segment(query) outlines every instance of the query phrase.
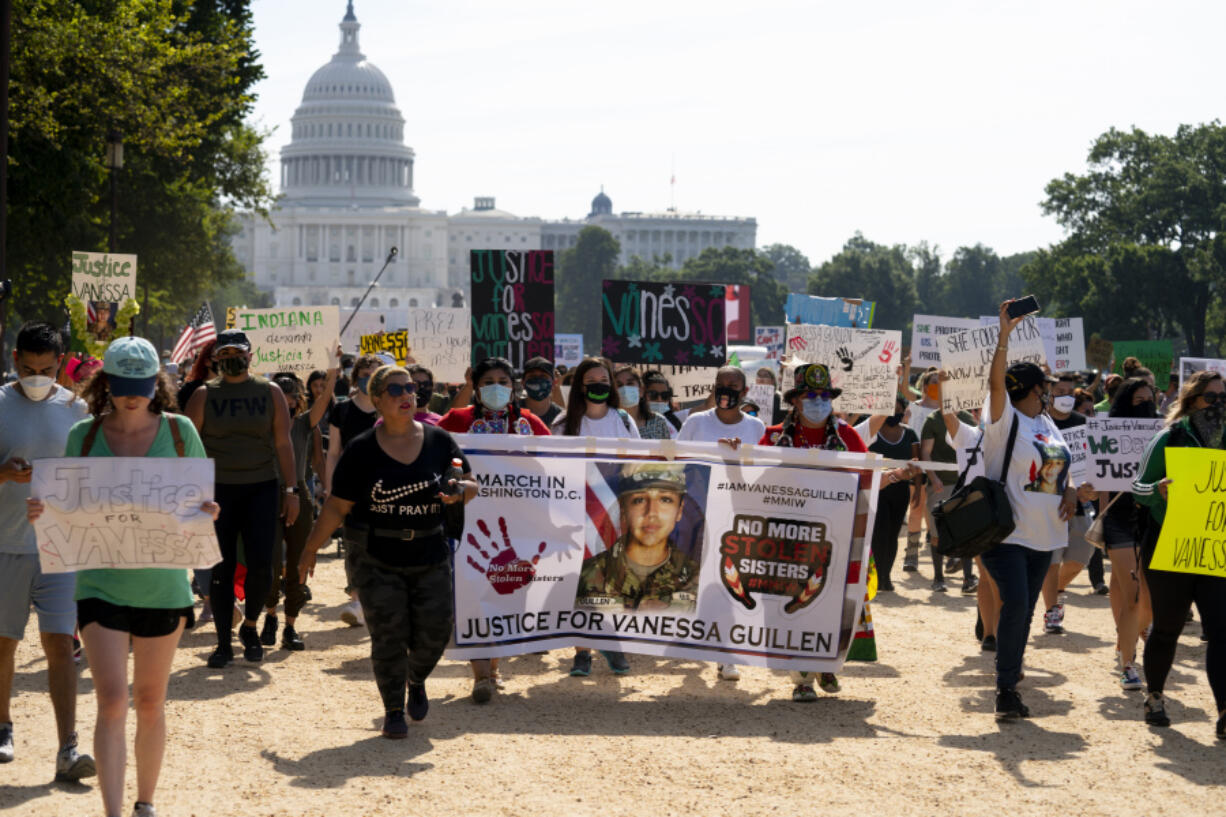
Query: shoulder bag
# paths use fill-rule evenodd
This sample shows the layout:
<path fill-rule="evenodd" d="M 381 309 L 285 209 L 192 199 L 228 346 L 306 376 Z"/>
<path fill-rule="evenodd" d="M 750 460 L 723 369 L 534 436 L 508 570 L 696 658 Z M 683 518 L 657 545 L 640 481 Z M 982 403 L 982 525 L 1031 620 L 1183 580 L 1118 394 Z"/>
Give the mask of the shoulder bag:
<path fill-rule="evenodd" d="M 939 555 L 960 558 L 973 558 L 1000 544 L 1015 528 L 1013 512 L 1004 485 L 1007 475 L 1018 431 L 1018 419 L 1015 414 L 1011 425 L 1000 478 L 996 480 L 986 476 L 975 477 L 968 485 L 966 479 L 972 466 L 981 454 L 983 434 L 972 452 L 966 468 L 960 475 L 950 498 L 938 504 L 932 512 L 938 538 L 934 549 Z"/>

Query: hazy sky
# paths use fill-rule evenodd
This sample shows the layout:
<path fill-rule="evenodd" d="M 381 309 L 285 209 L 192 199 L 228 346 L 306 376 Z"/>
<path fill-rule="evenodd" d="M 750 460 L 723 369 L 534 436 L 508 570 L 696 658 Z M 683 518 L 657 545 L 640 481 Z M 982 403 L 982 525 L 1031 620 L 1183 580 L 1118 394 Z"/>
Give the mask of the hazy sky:
<path fill-rule="evenodd" d="M 816 263 L 831 257 L 857 229 L 881 244 L 934 242 L 946 257 L 958 246 L 982 242 L 1005 255 L 1058 241 L 1062 231 L 1038 209 L 1045 183 L 1066 171 L 1081 171 L 1092 139 L 1112 126 L 1170 133 L 1180 123 L 1200 123 L 1222 116 L 1224 2 L 895 2 L 859 3 L 693 0 L 626 0 L 598 4 L 567 0 L 355 0 L 363 52 L 389 77 L 406 123 L 406 142 L 416 150 L 415 188 L 424 207 L 454 212 L 477 196 L 494 195 L 500 208 L 525 216 L 582 218 L 602 183 L 617 210 L 659 211 L 670 206 L 670 176 L 676 172 L 675 205 L 683 211 L 757 217 L 759 246 L 777 242 L 796 245 Z M 256 39 L 268 78 L 258 86 L 257 121 L 269 129 L 273 168 L 307 78 L 336 51 L 344 0 L 255 0 Z"/>

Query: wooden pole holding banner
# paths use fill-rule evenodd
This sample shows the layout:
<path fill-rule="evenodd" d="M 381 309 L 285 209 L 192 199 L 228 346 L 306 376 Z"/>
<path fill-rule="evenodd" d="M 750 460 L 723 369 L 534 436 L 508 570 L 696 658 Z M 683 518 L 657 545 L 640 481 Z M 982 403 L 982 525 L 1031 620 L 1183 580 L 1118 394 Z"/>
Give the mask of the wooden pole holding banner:
<path fill-rule="evenodd" d="M 390 249 L 384 264 L 367 289 L 342 327 L 340 334 L 344 336 L 344 333 L 370 293 L 377 284 L 383 273 L 398 254 L 398 249 L 393 246 Z"/>
<path fill-rule="evenodd" d="M 0 287 L 11 289 L 7 274 L 7 183 L 9 112 L 9 96 L 11 12 L 11 0 L 0 0 Z M 7 330 L 8 292 L 0 293 L 0 372 L 5 368 L 5 334 Z"/>

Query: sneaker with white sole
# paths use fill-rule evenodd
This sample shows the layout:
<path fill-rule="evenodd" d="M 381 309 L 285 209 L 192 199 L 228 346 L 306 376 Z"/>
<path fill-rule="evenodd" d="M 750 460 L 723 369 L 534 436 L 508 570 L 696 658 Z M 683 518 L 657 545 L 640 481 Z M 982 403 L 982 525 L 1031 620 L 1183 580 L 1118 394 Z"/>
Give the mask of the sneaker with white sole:
<path fill-rule="evenodd" d="M 153 805 L 149 803 L 138 802 L 135 804 L 132 817 L 156 817 L 156 813 Z"/>
<path fill-rule="evenodd" d="M 842 689 L 835 673 L 824 672 L 820 674 L 819 683 L 820 688 L 825 692 L 829 694 L 833 694 L 837 693 Z"/>
<path fill-rule="evenodd" d="M 1121 674 L 1120 681 L 1121 687 L 1125 690 L 1139 690 L 1144 686 L 1137 670 L 1133 663 L 1125 665 Z"/>
<path fill-rule="evenodd" d="M 805 684 L 795 685 L 793 690 L 792 697 L 793 702 L 804 703 L 809 703 L 817 701 L 819 696 L 811 685 Z"/>
<path fill-rule="evenodd" d="M 8 763 L 14 761 L 13 723 L 0 723 L 0 763 Z"/>
<path fill-rule="evenodd" d="M 1064 617 L 1064 605 L 1059 602 L 1047 610 L 1044 616 L 1044 622 L 1045 632 L 1049 634 L 1061 634 L 1065 632 L 1063 625 Z"/>
<path fill-rule="evenodd" d="M 90 755 L 79 753 L 77 746 L 77 735 L 74 731 L 70 736 L 68 742 L 62 747 L 57 755 L 55 780 L 62 782 L 76 782 L 84 778 L 93 776 L 97 773 L 94 759 Z"/>
<path fill-rule="evenodd" d="M 739 669 L 736 664 L 718 664 L 718 676 L 720 680 L 733 681 L 739 681 L 741 677 Z"/>
<path fill-rule="evenodd" d="M 359 601 L 354 599 L 344 606 L 339 615 L 340 620 L 351 627 L 356 627 L 365 626 L 365 621 L 363 612 Z"/>

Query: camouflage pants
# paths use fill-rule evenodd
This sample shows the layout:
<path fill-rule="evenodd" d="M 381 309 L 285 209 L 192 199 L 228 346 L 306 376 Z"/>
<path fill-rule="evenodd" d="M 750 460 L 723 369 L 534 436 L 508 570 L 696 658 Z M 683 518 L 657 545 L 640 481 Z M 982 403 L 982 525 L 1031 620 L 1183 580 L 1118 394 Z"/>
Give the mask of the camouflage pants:
<path fill-rule="evenodd" d="M 373 672 L 386 710 L 404 709 L 406 683 L 422 683 L 438 663 L 452 634 L 454 617 L 451 569 L 450 561 L 419 567 L 393 567 L 374 560 L 361 548 L 348 551 L 346 560 L 351 581 L 358 594 L 371 638 L 371 659 Z"/>

